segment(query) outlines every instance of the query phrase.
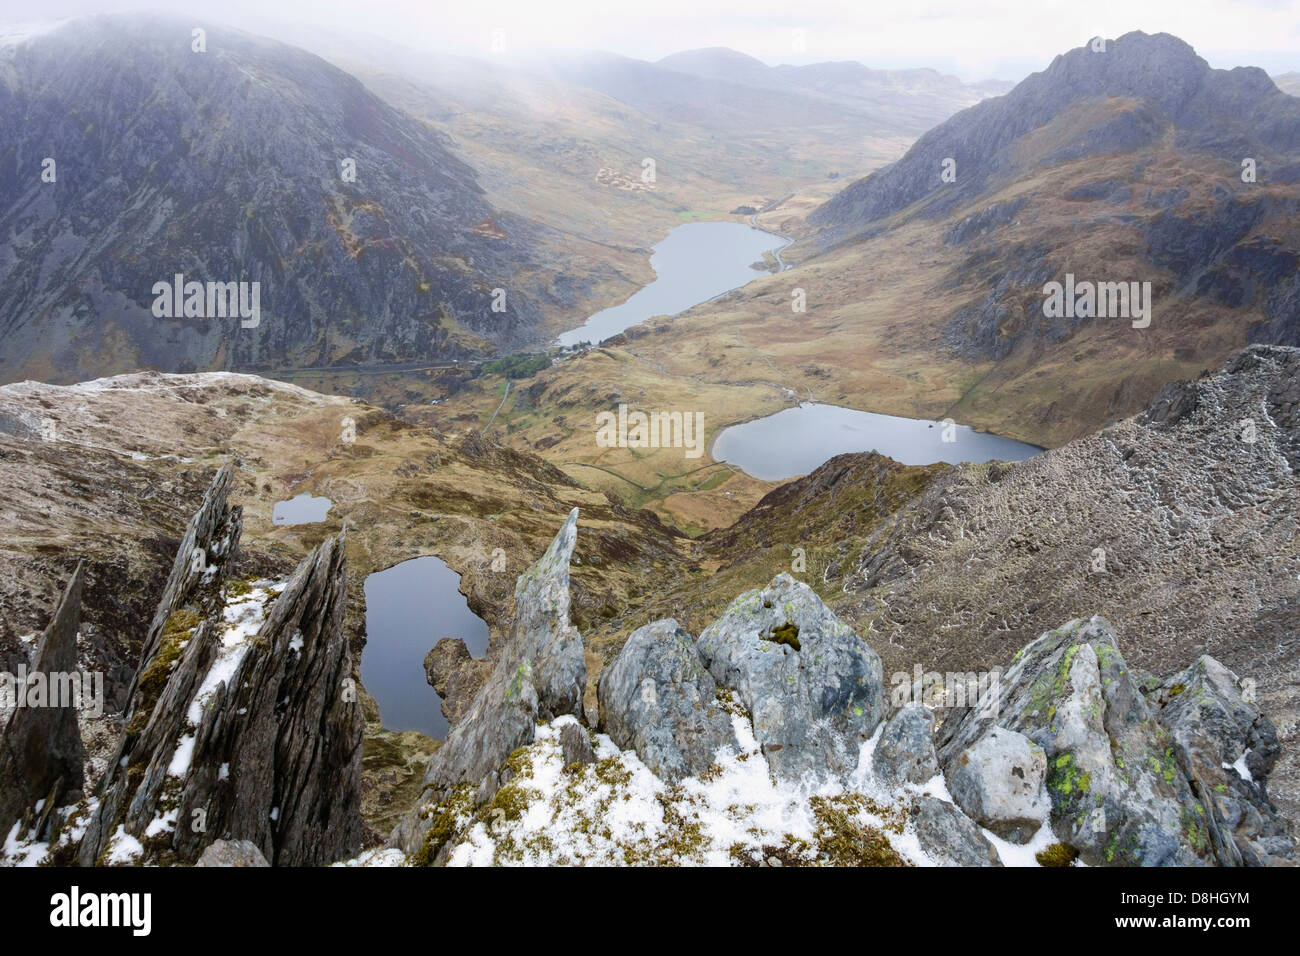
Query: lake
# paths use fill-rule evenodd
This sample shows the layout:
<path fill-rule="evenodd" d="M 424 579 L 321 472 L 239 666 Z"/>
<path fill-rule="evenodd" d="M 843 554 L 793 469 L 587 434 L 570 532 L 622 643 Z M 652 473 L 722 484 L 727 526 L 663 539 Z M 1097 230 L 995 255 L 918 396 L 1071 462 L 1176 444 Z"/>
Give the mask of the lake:
<path fill-rule="evenodd" d="M 717 435 L 710 453 L 714 460 L 732 463 L 751 476 L 762 480 L 781 481 L 807 474 L 838 453 L 875 451 L 907 465 L 1021 460 L 1043 452 L 1041 447 L 961 426 L 868 412 L 809 402 L 750 422 L 728 427 Z"/>
<path fill-rule="evenodd" d="M 441 698 L 426 681 L 424 658 L 441 637 L 461 638 L 473 657 L 480 658 L 486 653 L 489 640 L 489 626 L 470 610 L 465 597 L 459 592 L 460 576 L 437 557 L 423 556 L 368 575 L 365 582 L 367 640 L 361 658 L 361 678 L 366 689 L 377 702 L 384 728 L 395 731 L 414 730 L 435 738 L 445 738 L 449 726 L 441 711 Z"/>
<path fill-rule="evenodd" d="M 324 521 L 332 503 L 327 497 L 314 497 L 307 493 L 302 493 L 288 500 L 276 502 L 273 507 L 272 521 L 276 525 L 292 525 L 319 522 Z"/>
<path fill-rule="evenodd" d="M 752 268 L 752 264 L 762 259 L 763 253 L 785 247 L 788 240 L 740 222 L 696 222 L 674 227 L 665 239 L 653 247 L 650 263 L 657 277 L 621 304 L 593 314 L 583 326 L 563 333 L 557 341 L 559 345 L 570 346 L 585 342 L 595 344 L 655 315 L 675 315 L 709 299 L 743 285 L 764 273 Z"/>

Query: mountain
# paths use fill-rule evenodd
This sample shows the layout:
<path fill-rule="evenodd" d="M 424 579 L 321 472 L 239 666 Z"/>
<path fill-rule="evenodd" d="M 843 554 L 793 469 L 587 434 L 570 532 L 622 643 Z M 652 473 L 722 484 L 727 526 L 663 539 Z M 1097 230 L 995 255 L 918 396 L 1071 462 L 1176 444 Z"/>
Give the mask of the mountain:
<path fill-rule="evenodd" d="M 1300 96 L 1300 72 L 1290 72 L 1273 77 L 1274 82 L 1282 91 L 1294 96 Z"/>
<path fill-rule="evenodd" d="M 805 215 L 795 203 L 767 212 L 762 222 L 797 239 L 782 255 L 793 266 L 668 320 L 654 319 L 602 351 L 545 373 L 531 389 L 559 397 L 608 389 L 613 374 L 635 374 L 658 407 L 715 408 L 719 426 L 773 410 L 780 393 L 864 410 L 936 421 L 945 418 L 1044 446 L 1055 446 L 1133 414 L 1172 379 L 1194 378 L 1249 343 L 1300 344 L 1300 99 L 1281 93 L 1260 69 L 1213 70 L 1177 37 L 1134 33 L 1108 42 L 1104 53 L 1085 47 L 1065 53 L 1004 96 L 983 100 L 922 135 L 900 160 L 850 184 Z M 1080 290 L 1102 284 L 1115 296 L 1113 313 L 1052 307 L 1050 290 L 1078 281 Z M 566 432 L 547 438 L 572 453 Z M 683 405 L 707 391 L 708 405 Z M 600 463 L 616 470 L 626 463 L 610 457 Z M 748 403 L 753 411 L 736 418 L 735 407 Z"/>
<path fill-rule="evenodd" d="M 1295 563 L 1286 546 L 1298 501 L 1294 464 L 1300 459 L 1300 349 L 1253 345 L 1211 377 L 1172 384 L 1141 415 L 1027 461 L 909 468 L 871 454 L 842 456 L 773 492 L 732 527 L 690 543 L 576 485 L 535 458 L 471 437 L 419 430 L 365 405 L 242 374 L 134 375 L 65 387 L 28 383 L 0 387 L 0 482 L 6 490 L 2 650 L 11 669 L 30 655 L 91 670 L 119 648 L 127 665 L 99 717 L 61 709 L 34 716 L 63 734 L 61 748 L 31 746 L 41 729 L 28 714 L 5 722 L 0 750 L 28 783 L 84 757 L 84 778 L 45 788 L 6 782 L 5 818 L 23 823 L 2 851 L 4 861 L 181 864 L 240 852 L 286 866 L 350 859 L 393 829 L 387 862 L 650 862 L 1013 865 L 1080 856 L 1087 864 L 1287 865 L 1296 852 L 1285 827 L 1300 807 L 1295 742 Z M 462 718 L 444 744 L 383 730 L 371 701 L 325 692 L 355 672 L 363 643 L 364 575 L 430 548 L 449 556 L 475 606 L 495 623 L 488 657 L 448 703 Z M 269 505 L 302 481 L 304 465 L 338 509 L 321 526 L 274 526 Z M 1010 756 L 1031 783 L 1021 803 L 990 805 L 978 793 Z M 973 706 L 967 676 L 998 672 L 992 716 Z M 344 412 L 357 417 L 356 445 L 339 445 L 330 431 Z M 1080 818 L 1080 780 L 1106 807 L 1104 818 Z M 175 824 L 199 806 L 222 825 L 195 831 Z M 489 571 L 485 550 L 506 550 L 509 575 Z M 808 564 L 791 562 L 790 540 L 807 549 Z M 806 777 L 837 785 L 810 795 Z"/>
<path fill-rule="evenodd" d="M 1104 53 L 1085 46 L 1058 57 L 1047 70 L 1030 76 L 1006 95 L 972 107 L 922 137 L 901 161 L 847 188 L 809 218 L 826 232 L 823 241 L 836 242 L 863 233 L 871 224 L 926 199 L 923 215 L 939 217 L 1034 169 L 1091 156 L 1150 149 L 1168 135 L 1178 150 L 1206 154 L 1228 162 L 1249 156 L 1264 164 L 1274 161 L 1291 163 L 1300 148 L 1300 105 L 1280 94 L 1265 72 L 1255 68 L 1212 70 L 1188 45 L 1171 36 L 1130 33 L 1110 43 Z M 937 172 L 947 157 L 957 161 L 955 189 L 946 189 Z M 1286 164 L 1266 180 L 1294 183 L 1300 171 Z"/>
<path fill-rule="evenodd" d="M 0 211 L 0 377 L 68 381 L 126 369 L 256 368 L 461 359 L 537 340 L 545 309 L 573 306 L 583 270 L 574 267 L 563 289 L 544 263 L 548 230 L 489 205 L 472 169 L 452 153 L 448 139 L 383 102 L 350 76 L 317 57 L 276 42 L 214 27 L 206 35 L 207 52 L 192 52 L 190 21 L 127 17 L 81 19 L 5 47 L 0 57 Z M 260 283 L 260 324 L 244 328 L 238 319 L 156 318 L 154 286 L 178 274 L 188 281 Z M 504 312 L 492 310 L 496 288 L 507 290 Z M 355 181 L 344 181 L 343 160 L 355 161 Z M 42 181 L 46 157 L 54 161 L 52 182 Z"/>
<path fill-rule="evenodd" d="M 669 55 L 655 62 L 655 66 L 705 79 L 737 83 L 758 88 L 788 89 L 790 85 L 782 80 L 778 71 L 754 57 L 723 47 L 716 47 L 684 51 Z"/>

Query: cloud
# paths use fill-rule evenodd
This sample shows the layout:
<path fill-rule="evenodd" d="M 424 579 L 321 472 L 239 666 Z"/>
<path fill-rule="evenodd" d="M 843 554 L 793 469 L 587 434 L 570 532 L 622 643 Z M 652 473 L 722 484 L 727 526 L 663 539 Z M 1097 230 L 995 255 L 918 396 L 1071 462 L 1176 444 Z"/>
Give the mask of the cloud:
<path fill-rule="evenodd" d="M 1300 21 L 1300 0 L 1091 0 L 1085 4 L 1057 0 L 910 0 L 905 4 L 864 3 L 852 0 L 649 0 L 619 4 L 603 0 L 474 0 L 219 0 L 194 0 L 188 6 L 196 15 L 256 31 L 277 21 L 301 23 L 353 35 L 367 33 L 421 49 L 487 56 L 495 29 L 503 31 L 509 52 L 520 54 L 542 49 L 602 49 L 651 60 L 690 47 L 728 46 L 773 63 L 855 58 L 874 66 L 934 66 L 977 80 L 1010 69 L 1020 74 L 1045 67 L 1054 56 L 1099 34 L 1111 37 L 1136 29 L 1177 34 L 1218 67 L 1262 63 L 1272 70 L 1300 68 L 1295 39 Z M 130 10 L 140 6 L 127 0 L 48 0 L 40 5 L 41 18 Z M 20 19 L 34 7 L 2 0 L 0 20 Z M 807 49 L 801 51 L 792 40 L 794 30 L 801 29 Z"/>

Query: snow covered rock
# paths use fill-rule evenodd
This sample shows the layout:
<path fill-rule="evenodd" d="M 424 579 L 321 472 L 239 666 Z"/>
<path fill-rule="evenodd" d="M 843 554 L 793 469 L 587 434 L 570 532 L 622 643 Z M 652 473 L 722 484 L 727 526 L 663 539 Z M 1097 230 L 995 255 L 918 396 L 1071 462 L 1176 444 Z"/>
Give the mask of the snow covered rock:
<path fill-rule="evenodd" d="M 916 702 L 909 702 L 900 708 L 886 723 L 875 751 L 873 765 L 876 776 L 886 787 L 897 788 L 905 783 L 922 784 L 940 772 L 932 740 L 935 720 L 932 709 Z"/>
<path fill-rule="evenodd" d="M 828 609 L 812 589 L 783 572 L 766 587 L 743 593 L 698 638 L 695 646 L 719 685 L 736 691 L 741 705 L 751 714 L 755 735 L 776 777 L 793 782 L 805 777 L 843 777 L 856 768 L 859 748 L 883 718 L 886 705 L 879 656 Z"/>
<path fill-rule="evenodd" d="M 1030 840 L 1043 823 L 1048 803 L 1045 792 L 1046 758 L 1045 751 L 1020 733 L 995 726 L 967 749 L 962 751 L 950 765 L 947 783 L 956 804 L 972 819 L 1007 840 L 1023 844 Z"/>
<path fill-rule="evenodd" d="M 195 864 L 196 867 L 269 867 L 270 865 L 256 844 L 246 840 L 217 840 L 208 846 Z"/>
<path fill-rule="evenodd" d="M 151 649 L 137 675 L 124 728 L 79 849 L 79 862 L 186 863 L 196 860 L 214 838 L 251 841 L 274 865 L 319 865 L 356 854 L 361 847 L 360 782 L 363 718 L 352 681 L 353 668 L 343 627 L 347 587 L 344 536 L 328 539 L 301 563 L 287 583 L 226 581 L 238 545 L 241 512 L 226 501 L 234 468 L 228 465 L 220 471 L 186 535 L 145 648 Z"/>
<path fill-rule="evenodd" d="M 601 727 L 623 749 L 634 749 L 643 762 L 660 778 L 673 784 L 685 776 L 697 776 L 710 767 L 720 746 L 737 746 L 730 718 L 717 701 L 715 682 L 696 651 L 691 636 L 672 619 L 653 622 L 633 632 L 613 663 L 602 673 L 598 687 Z"/>

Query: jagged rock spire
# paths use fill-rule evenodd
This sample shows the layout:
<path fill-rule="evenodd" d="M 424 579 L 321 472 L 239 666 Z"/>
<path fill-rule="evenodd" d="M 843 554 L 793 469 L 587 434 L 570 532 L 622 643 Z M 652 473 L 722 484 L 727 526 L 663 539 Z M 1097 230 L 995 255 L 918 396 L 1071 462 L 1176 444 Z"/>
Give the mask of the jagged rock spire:
<path fill-rule="evenodd" d="M 79 796 L 83 785 L 84 751 L 79 729 L 77 701 L 61 699 L 38 707 L 17 706 L 0 735 L 0 841 L 18 821 L 32 814 L 39 801 L 44 800 L 41 816 L 34 824 L 32 836 L 39 836 L 55 807 L 62 805 L 70 794 Z M 51 677 L 77 673 L 77 634 L 79 629 L 84 565 L 79 562 L 37 647 L 29 674 L 40 678 L 52 690 Z"/>
<path fill-rule="evenodd" d="M 452 730 L 442 748 L 431 758 L 424 780 L 427 790 L 437 799 L 464 784 L 476 788 L 476 800 L 487 800 L 500 785 L 500 771 L 512 751 L 534 741 L 536 721 L 570 713 L 583 720 L 582 704 L 587 672 L 581 636 L 569 621 L 569 567 L 577 536 L 578 508 L 574 508 L 543 556 L 519 578 L 516 587 L 516 612 L 512 631 L 486 684 L 476 697 L 465 719 Z M 422 844 L 431 824 L 416 809 L 393 831 L 393 842 L 414 853 Z"/>

